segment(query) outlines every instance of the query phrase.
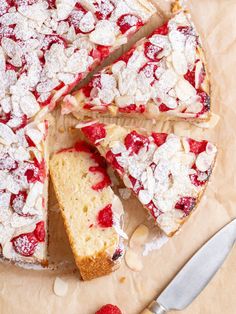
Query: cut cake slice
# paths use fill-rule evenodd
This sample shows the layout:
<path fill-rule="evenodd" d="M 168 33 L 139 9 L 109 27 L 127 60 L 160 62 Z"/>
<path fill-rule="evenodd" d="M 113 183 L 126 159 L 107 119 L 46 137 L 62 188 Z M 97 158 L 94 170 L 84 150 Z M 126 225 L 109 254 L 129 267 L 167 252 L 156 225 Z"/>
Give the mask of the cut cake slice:
<path fill-rule="evenodd" d="M 210 116 L 210 89 L 209 78 L 206 69 L 206 64 L 199 36 L 189 14 L 183 11 L 181 11 L 163 25 L 157 28 L 149 38 L 144 39 L 133 48 L 114 63 L 97 73 L 90 82 L 72 97 L 68 96 L 65 100 L 63 106 L 68 108 L 81 118 L 82 115 L 90 115 L 95 112 L 102 114 L 117 115 L 140 116 L 155 119 L 175 119 L 208 120 Z"/>
<path fill-rule="evenodd" d="M 106 171 L 105 160 L 87 144 L 83 142 L 78 142 L 73 148 L 64 150 L 54 154 L 50 162 L 50 171 L 52 180 L 63 218 L 76 263 L 84 280 L 89 280 L 100 276 L 107 275 L 118 267 L 124 252 L 123 240 L 126 236 L 121 227 L 121 220 L 123 216 L 123 207 L 121 202 L 112 190 L 110 178 Z"/>
<path fill-rule="evenodd" d="M 144 134 L 133 129 L 126 128 L 112 124 L 108 125 L 97 122 L 90 122 L 86 125 L 80 124 L 78 126 L 89 141 L 95 145 L 99 151 L 119 174 L 127 188 L 131 189 L 143 205 L 153 217 L 158 225 L 168 236 L 172 236 L 180 227 L 196 207 L 200 200 L 211 174 L 214 164 L 217 150 L 215 146 L 207 141 L 197 141 L 193 139 L 185 137 L 179 137 L 173 134 L 159 133 Z"/>

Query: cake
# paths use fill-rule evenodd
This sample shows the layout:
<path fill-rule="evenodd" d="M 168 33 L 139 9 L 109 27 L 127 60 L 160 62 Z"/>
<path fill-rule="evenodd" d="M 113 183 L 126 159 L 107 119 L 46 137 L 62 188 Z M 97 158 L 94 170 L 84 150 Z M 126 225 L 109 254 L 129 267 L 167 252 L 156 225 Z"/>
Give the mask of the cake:
<path fill-rule="evenodd" d="M 144 117 L 152 119 L 170 119 L 174 120 L 183 119 L 202 121 L 208 120 L 210 116 L 210 89 L 209 78 L 206 69 L 206 64 L 200 38 L 193 23 L 189 14 L 184 11 L 180 11 L 173 16 L 170 20 L 160 27 L 157 28 L 151 36 L 142 40 L 138 43 L 133 48 L 112 64 L 104 68 L 99 72 L 95 74 L 91 81 L 79 91 L 75 93 L 74 98 L 66 97 L 63 105 L 64 111 L 68 107 L 77 117 L 90 116 L 95 113 L 110 115 L 114 116 L 121 115 L 125 115 L 133 117 Z"/>
<path fill-rule="evenodd" d="M 126 187 L 132 190 L 142 204 L 148 211 L 155 220 L 157 224 L 168 236 L 172 236 L 180 227 L 195 209 L 201 198 L 211 174 L 215 161 L 217 150 L 213 144 L 205 140 L 199 141 L 190 138 L 177 136 L 173 134 L 157 133 L 145 134 L 134 129 L 126 128 L 112 124 L 108 125 L 98 122 L 93 121 L 83 124 L 77 125 L 90 142 L 95 145 L 100 152 L 121 177 Z"/>
<path fill-rule="evenodd" d="M 128 40 L 130 36 L 149 20 L 155 9 L 149 1 L 143 0 L 110 0 L 95 1 L 57 0 L 18 0 L 14 1 L 2 0 L 0 7 L 0 38 L 1 42 L 0 53 L 0 169 L 0 197 L 3 204 L 0 211 L 0 254 L 3 258 L 20 263 L 37 263 L 47 265 L 47 196 L 48 174 L 47 134 L 48 124 L 45 114 L 56 106 L 58 100 L 65 95 L 98 64 L 113 51 Z"/>
<path fill-rule="evenodd" d="M 121 227 L 123 212 L 123 207 L 121 201 L 114 193 L 111 187 L 111 180 L 107 173 L 105 161 L 101 156 L 84 142 L 78 142 L 73 148 L 60 151 L 52 156 L 50 163 L 50 173 L 65 225 L 76 263 L 84 280 L 89 280 L 104 275 L 108 274 L 119 266 L 124 250 L 123 240 L 126 236 Z"/>

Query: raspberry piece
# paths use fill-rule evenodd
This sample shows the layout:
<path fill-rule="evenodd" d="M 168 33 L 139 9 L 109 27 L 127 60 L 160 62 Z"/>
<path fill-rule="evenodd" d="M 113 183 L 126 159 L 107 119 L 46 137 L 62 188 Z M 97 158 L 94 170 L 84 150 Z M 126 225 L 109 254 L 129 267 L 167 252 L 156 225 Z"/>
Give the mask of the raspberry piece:
<path fill-rule="evenodd" d="M 126 147 L 126 149 L 130 151 L 131 154 L 138 154 L 138 153 L 142 147 L 143 148 L 144 146 L 149 144 L 149 142 L 148 138 L 144 136 L 139 134 L 135 131 L 130 132 L 125 138 L 124 143 Z"/>
<path fill-rule="evenodd" d="M 188 139 L 188 142 L 190 146 L 190 152 L 195 153 L 197 155 L 205 151 L 206 149 L 207 144 L 208 142 L 204 140 L 205 141 L 197 141 L 192 139 Z"/>
<path fill-rule="evenodd" d="M 124 168 L 121 166 L 120 165 L 117 161 L 116 157 L 117 157 L 121 154 L 117 155 L 115 155 L 111 152 L 113 151 L 108 151 L 106 155 L 106 159 L 112 166 L 112 167 L 120 173 L 122 174 L 124 172 Z"/>
<path fill-rule="evenodd" d="M 126 113 L 136 112 L 137 113 L 141 113 L 145 112 L 145 108 L 146 109 L 144 105 L 141 105 L 137 106 L 136 104 L 132 104 L 123 108 L 119 108 L 119 112 Z"/>
<path fill-rule="evenodd" d="M 98 45 L 92 54 L 93 57 L 98 59 L 100 60 L 104 60 L 110 53 L 110 48 L 105 46 L 99 45 Z"/>
<path fill-rule="evenodd" d="M 92 150 L 91 146 L 87 143 L 83 141 L 79 142 L 78 141 L 75 145 L 75 150 L 78 152 L 82 152 L 91 153 L 92 151 Z"/>
<path fill-rule="evenodd" d="M 135 50 L 135 48 L 133 48 L 127 52 L 118 59 L 117 61 L 123 61 L 127 64 L 129 60 L 133 54 Z"/>
<path fill-rule="evenodd" d="M 96 10 L 95 14 L 98 20 L 102 20 L 110 18 L 111 15 L 114 10 L 114 5 L 108 0 L 101 0 L 100 2 L 96 1 L 96 3 L 94 5 L 96 9 Z"/>
<path fill-rule="evenodd" d="M 157 46 L 152 44 L 151 42 L 146 42 L 144 45 L 144 53 L 147 58 L 152 61 L 158 62 L 161 59 L 159 58 L 158 57 L 159 53 L 164 50 L 163 49 L 163 48 Z"/>
<path fill-rule="evenodd" d="M 188 26 L 178 26 L 177 30 L 183 34 L 188 36 L 193 35 L 195 35 L 193 28 L 194 27 Z"/>
<path fill-rule="evenodd" d="M 190 197 L 182 197 L 177 203 L 175 206 L 176 209 L 180 209 L 180 210 L 184 211 L 184 212 L 187 217 L 196 205 L 196 198 Z"/>
<path fill-rule="evenodd" d="M 45 240 L 46 235 L 44 223 L 43 221 L 42 221 L 38 223 L 37 222 L 36 227 L 33 233 L 34 233 L 35 236 L 39 242 L 44 242 Z"/>
<path fill-rule="evenodd" d="M 90 142 L 96 145 L 98 141 L 105 138 L 106 136 L 106 131 L 104 127 L 105 125 L 101 123 L 95 123 L 90 126 L 84 127 L 83 126 L 82 131 L 86 137 L 87 137 Z"/>
<path fill-rule="evenodd" d="M 113 220 L 112 205 L 110 204 L 108 205 L 99 211 L 97 218 L 97 219 L 99 226 L 103 228 L 107 228 L 112 227 L 113 223 Z"/>
<path fill-rule="evenodd" d="M 90 167 L 89 170 L 90 172 L 95 173 L 100 173 L 102 177 L 102 180 L 98 183 L 92 186 L 92 189 L 96 191 L 104 189 L 106 187 L 111 185 L 111 181 L 109 176 L 104 168 L 100 166 L 95 166 L 97 167 Z"/>
<path fill-rule="evenodd" d="M 159 107 L 159 111 L 162 112 L 166 112 L 172 110 L 172 109 L 168 107 L 164 104 L 161 104 Z"/>
<path fill-rule="evenodd" d="M 165 24 L 159 27 L 154 33 L 155 34 L 164 35 L 162 36 L 168 35 L 169 30 L 168 27 L 168 23 L 165 23 Z"/>
<path fill-rule="evenodd" d="M 143 26 L 143 22 L 136 16 L 132 14 L 126 14 L 122 15 L 118 18 L 117 23 L 118 27 L 119 27 L 122 34 L 126 33 L 129 30 L 133 27 L 139 28 L 139 27 Z"/>
<path fill-rule="evenodd" d="M 205 185 L 209 178 L 211 174 L 212 170 L 212 169 L 207 170 L 209 171 L 203 172 L 199 171 L 196 166 L 195 163 L 192 168 L 193 169 L 194 169 L 196 173 L 189 176 L 192 183 L 193 184 L 196 186 L 201 186 Z"/>
<path fill-rule="evenodd" d="M 152 133 L 152 137 L 153 137 L 155 143 L 158 147 L 165 143 L 167 138 L 168 134 L 164 133 Z"/>
<path fill-rule="evenodd" d="M 46 176 L 46 171 L 45 162 L 43 159 L 40 163 L 36 160 L 38 159 L 34 159 L 34 163 L 28 163 L 28 167 L 25 172 L 25 176 L 26 176 L 29 183 L 34 183 L 38 181 L 43 183 Z"/>
<path fill-rule="evenodd" d="M 17 1 L 13 1 L 13 2 L 17 7 L 30 5 L 34 4 L 38 2 L 38 0 L 15 0 Z"/>
<path fill-rule="evenodd" d="M 185 80 L 187 80 L 194 88 L 195 86 L 195 67 L 192 71 L 188 70 L 188 71 L 184 76 Z"/>
<path fill-rule="evenodd" d="M 106 304 L 108 305 L 105 305 L 94 314 L 122 314 L 122 313 L 118 307 L 114 305 L 110 304 Z"/>
<path fill-rule="evenodd" d="M 33 233 L 29 233 L 25 234 L 22 234 L 18 236 L 13 238 L 11 241 L 13 245 L 13 247 L 16 252 L 17 253 L 23 256 L 28 257 L 32 256 L 35 252 L 36 248 L 38 244 L 38 240 L 37 239 Z"/>
<path fill-rule="evenodd" d="M 11 197 L 10 204 L 13 210 L 19 215 L 25 217 L 30 215 L 24 214 L 23 214 L 22 210 L 23 210 L 27 197 L 27 192 L 25 191 L 21 191 L 16 195 L 12 194 Z"/>

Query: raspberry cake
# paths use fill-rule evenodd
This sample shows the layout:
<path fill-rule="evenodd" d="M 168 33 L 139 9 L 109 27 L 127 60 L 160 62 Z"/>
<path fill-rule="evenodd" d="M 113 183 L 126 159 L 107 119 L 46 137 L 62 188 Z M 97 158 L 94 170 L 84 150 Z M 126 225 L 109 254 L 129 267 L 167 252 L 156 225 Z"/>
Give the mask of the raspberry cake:
<path fill-rule="evenodd" d="M 47 256 L 47 180 L 48 172 L 46 147 L 47 121 L 42 119 L 47 111 L 54 108 L 59 98 L 70 91 L 96 64 L 100 62 L 112 51 L 126 41 L 128 37 L 146 23 L 155 11 L 154 7 L 146 0 L 118 0 L 86 1 L 64 0 L 18 0 L 14 1 L 2 0 L 0 7 L 0 88 L 1 92 L 0 101 L 0 195 L 3 205 L 0 212 L 0 253 L 3 257 L 13 261 L 45 264 Z"/>
<path fill-rule="evenodd" d="M 124 252 L 123 244 L 123 240 L 126 236 L 121 227 L 121 221 L 123 214 L 123 207 L 121 202 L 111 189 L 111 181 L 106 171 L 106 167 L 105 160 L 87 144 L 83 142 L 78 142 L 73 148 L 60 151 L 51 158 L 50 165 L 50 171 L 52 180 L 59 203 L 67 232 L 74 255 L 76 263 L 84 280 L 89 280 L 109 273 L 118 267 Z"/>
<path fill-rule="evenodd" d="M 0 198 L 1 202 L 0 219 L 0 254 L 4 259 L 8 259 L 15 262 L 34 263 L 40 263 L 44 265 L 47 263 L 47 195 L 47 157 L 46 146 L 47 126 L 47 122 L 36 123 L 32 122 L 23 127 L 9 127 L 10 123 L 4 123 L 2 118 L 0 124 Z"/>
<path fill-rule="evenodd" d="M 76 116 L 89 115 L 93 112 L 116 115 L 125 114 L 131 116 L 143 116 L 156 119 L 178 119 L 182 118 L 186 119 L 203 120 L 209 119 L 210 112 L 209 79 L 206 70 L 206 65 L 200 39 L 188 13 L 181 11 L 162 26 L 156 29 L 150 37 L 141 41 L 132 49 L 111 65 L 105 68 L 94 76 L 92 80 L 75 95 L 75 98 L 65 98 L 64 107 L 70 107 Z"/>
<path fill-rule="evenodd" d="M 88 140 L 96 146 L 100 152 L 118 173 L 123 180 L 126 187 L 131 189 L 140 201 L 153 217 L 158 225 L 168 236 L 172 236 L 180 227 L 192 212 L 200 200 L 210 176 L 214 165 L 217 149 L 213 144 L 204 140 L 199 142 L 193 139 L 184 137 L 179 137 L 173 134 L 159 133 L 143 134 L 137 131 L 115 125 L 107 125 L 96 122 L 91 122 L 86 125 L 78 125 Z"/>

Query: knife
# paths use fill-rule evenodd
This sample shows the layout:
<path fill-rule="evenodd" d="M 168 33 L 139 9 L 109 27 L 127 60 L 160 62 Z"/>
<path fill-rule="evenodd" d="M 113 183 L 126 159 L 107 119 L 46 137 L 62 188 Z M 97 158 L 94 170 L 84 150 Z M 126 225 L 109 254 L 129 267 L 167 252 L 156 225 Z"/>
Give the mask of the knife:
<path fill-rule="evenodd" d="M 219 231 L 198 250 L 195 254 L 185 265 L 170 283 L 158 297 L 155 301 L 152 302 L 148 308 L 144 310 L 141 314 L 164 314 L 171 310 L 184 310 L 200 293 L 206 286 L 221 266 L 231 250 L 236 240 L 236 219 L 234 219 Z"/>

